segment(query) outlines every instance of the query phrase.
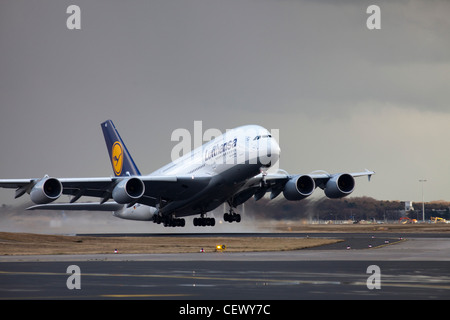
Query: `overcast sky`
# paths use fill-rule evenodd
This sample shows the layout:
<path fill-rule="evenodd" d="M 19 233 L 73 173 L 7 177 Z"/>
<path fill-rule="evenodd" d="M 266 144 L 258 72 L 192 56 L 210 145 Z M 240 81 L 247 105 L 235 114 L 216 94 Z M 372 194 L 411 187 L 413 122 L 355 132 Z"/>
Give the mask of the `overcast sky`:
<path fill-rule="evenodd" d="M 244 124 L 259 124 L 269 129 L 279 129 L 281 153 L 280 167 L 291 173 L 308 173 L 315 170 L 333 172 L 357 172 L 367 168 L 377 172 L 369 184 L 365 178 L 358 178 L 355 196 L 368 196 L 383 200 L 422 200 L 420 179 L 425 178 L 425 200 L 450 200 L 450 36 L 450 1 L 373 1 L 227 0 L 58 1 L 1 0 L 0 5 L 0 178 L 23 178 L 40 177 L 46 174 L 57 177 L 111 176 L 112 171 L 100 126 L 101 121 L 112 118 L 142 172 L 151 172 L 171 161 L 171 150 L 178 143 L 171 140 L 172 131 L 184 127 L 193 133 L 194 121 L 202 121 L 203 129 L 216 128 L 223 131 Z M 376 3 L 381 9 L 381 30 L 368 30 L 366 7 Z M 81 7 L 81 30 L 68 30 L 66 8 L 72 4 Z M 12 190 L 0 190 L 0 203 L 14 203 Z"/>

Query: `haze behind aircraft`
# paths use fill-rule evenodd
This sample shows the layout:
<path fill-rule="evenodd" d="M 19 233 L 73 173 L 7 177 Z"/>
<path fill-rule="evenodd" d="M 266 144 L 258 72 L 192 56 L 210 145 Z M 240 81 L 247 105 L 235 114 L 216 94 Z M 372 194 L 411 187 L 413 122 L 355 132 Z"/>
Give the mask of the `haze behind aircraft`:
<path fill-rule="evenodd" d="M 197 215 L 201 217 L 193 219 L 194 226 L 215 226 L 215 219 L 207 216 L 209 212 L 226 202 L 230 210 L 223 215 L 226 222 L 241 222 L 241 216 L 233 210 L 252 197 L 259 201 L 268 191 L 272 200 L 282 192 L 286 200 L 297 201 L 310 196 L 317 187 L 322 188 L 328 198 L 342 198 L 352 193 L 355 187 L 354 177 L 368 176 L 369 180 L 374 172 L 367 170 L 363 172 L 330 174 L 324 172 L 290 175 L 286 173 L 265 173 L 279 160 L 280 149 L 278 144 L 267 129 L 254 125 L 242 126 L 229 131 L 187 154 L 148 175 L 141 174 L 112 121 L 108 120 L 101 124 L 114 174 L 114 177 L 88 178 L 56 178 L 47 176 L 37 179 L 0 179 L 0 187 L 16 189 L 15 195 L 16 199 L 27 193 L 36 205 L 27 209 L 65 210 L 113 211 L 116 217 L 133 220 L 150 221 L 167 226 L 185 227 L 185 216 Z M 76 202 L 83 196 L 95 197 L 101 200 L 97 203 L 80 203 Z M 71 195 L 70 203 L 54 203 L 62 194 Z"/>

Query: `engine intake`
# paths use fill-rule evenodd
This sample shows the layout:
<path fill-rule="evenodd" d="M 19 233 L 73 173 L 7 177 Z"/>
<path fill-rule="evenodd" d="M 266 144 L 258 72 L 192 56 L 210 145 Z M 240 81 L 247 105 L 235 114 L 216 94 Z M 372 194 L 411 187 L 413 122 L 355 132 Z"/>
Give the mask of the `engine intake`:
<path fill-rule="evenodd" d="M 291 201 L 300 200 L 305 198 L 311 195 L 316 187 L 314 179 L 307 175 L 298 175 L 300 176 L 295 176 L 288 181 L 285 185 L 283 190 L 283 194 L 286 199 Z"/>
<path fill-rule="evenodd" d="M 343 174 L 337 175 L 331 178 L 327 183 L 324 191 L 327 197 L 334 199 L 341 198 L 349 195 L 353 192 L 355 185 L 355 181 L 353 177 L 349 174 Z"/>
<path fill-rule="evenodd" d="M 112 195 L 113 199 L 120 204 L 127 204 L 142 197 L 145 190 L 145 186 L 141 179 L 135 177 L 133 178 L 125 179 L 120 181 L 113 190 Z"/>
<path fill-rule="evenodd" d="M 46 204 L 56 200 L 61 196 L 63 188 L 61 183 L 58 179 L 54 178 L 45 177 L 38 182 L 36 184 L 32 189 L 30 193 L 30 197 L 32 201 L 36 204 Z"/>

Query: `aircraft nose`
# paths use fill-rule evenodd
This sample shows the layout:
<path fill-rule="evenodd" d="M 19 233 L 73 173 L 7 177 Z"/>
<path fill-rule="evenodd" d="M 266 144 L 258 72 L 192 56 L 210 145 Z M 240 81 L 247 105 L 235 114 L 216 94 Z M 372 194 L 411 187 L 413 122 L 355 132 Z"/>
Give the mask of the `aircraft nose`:
<path fill-rule="evenodd" d="M 278 161 L 280 155 L 280 151 L 281 151 L 279 146 L 277 142 L 273 137 L 271 140 L 271 155 L 273 158 L 274 162 Z"/>
<path fill-rule="evenodd" d="M 280 154 L 280 148 L 276 140 L 274 139 L 272 139 L 272 149 L 275 151 L 272 151 L 278 155 Z"/>

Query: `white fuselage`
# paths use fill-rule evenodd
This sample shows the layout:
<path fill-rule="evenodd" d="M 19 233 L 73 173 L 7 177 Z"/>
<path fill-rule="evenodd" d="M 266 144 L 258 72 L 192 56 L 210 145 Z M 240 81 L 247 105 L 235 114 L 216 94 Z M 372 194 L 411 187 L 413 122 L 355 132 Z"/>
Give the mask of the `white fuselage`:
<path fill-rule="evenodd" d="M 256 125 L 248 125 L 233 129 L 210 141 L 150 174 L 156 176 L 192 176 L 193 180 L 197 176 L 210 176 L 214 178 L 210 184 L 199 194 L 187 200 L 171 203 L 168 209 L 177 216 L 182 216 L 201 213 L 198 208 L 202 207 L 206 212 L 212 210 L 230 198 L 249 179 L 260 173 L 261 169 L 266 169 L 272 166 L 279 160 L 280 150 L 279 145 L 267 129 Z M 115 213 L 116 217 L 138 220 L 149 220 L 157 208 L 141 205 L 136 205 L 129 208 L 125 208 Z"/>
<path fill-rule="evenodd" d="M 279 158 L 280 149 L 277 142 L 271 136 L 270 132 L 266 129 L 262 127 L 254 125 L 247 125 L 230 130 L 218 137 L 210 141 L 152 173 L 149 175 L 191 175 L 195 176 L 214 175 L 219 174 L 227 170 L 234 165 L 245 164 L 261 164 L 261 166 L 268 167 L 277 162 Z"/>

